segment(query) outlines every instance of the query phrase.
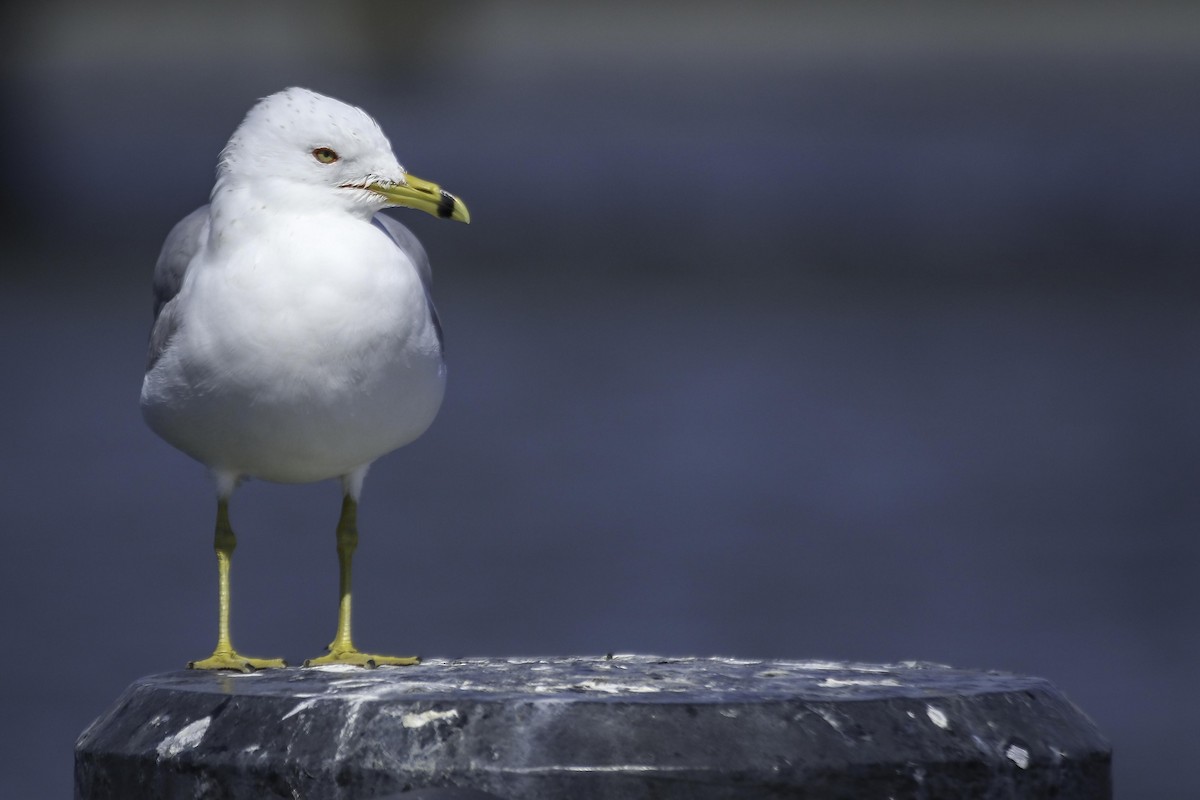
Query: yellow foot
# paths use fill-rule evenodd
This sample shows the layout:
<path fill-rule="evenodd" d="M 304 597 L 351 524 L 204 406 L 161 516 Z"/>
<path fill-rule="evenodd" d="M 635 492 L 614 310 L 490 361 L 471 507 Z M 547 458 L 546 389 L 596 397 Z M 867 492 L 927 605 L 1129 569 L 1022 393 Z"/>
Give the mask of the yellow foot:
<path fill-rule="evenodd" d="M 283 659 L 265 659 L 245 657 L 233 650 L 217 650 L 209 657 L 202 660 L 189 662 L 188 669 L 223 669 L 234 670 L 246 673 L 251 672 L 257 669 L 287 667 Z"/>
<path fill-rule="evenodd" d="M 419 657 L 399 657 L 378 655 L 363 653 L 352 647 L 350 648 L 333 650 L 327 655 L 305 661 L 303 666 L 308 667 L 332 664 L 344 664 L 372 668 L 384 665 L 406 666 L 417 665 L 420 661 Z"/>

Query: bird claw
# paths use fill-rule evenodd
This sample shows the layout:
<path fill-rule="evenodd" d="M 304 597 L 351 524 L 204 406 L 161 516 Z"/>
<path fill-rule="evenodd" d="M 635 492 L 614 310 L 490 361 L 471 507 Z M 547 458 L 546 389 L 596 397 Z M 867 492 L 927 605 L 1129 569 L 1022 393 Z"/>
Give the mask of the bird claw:
<path fill-rule="evenodd" d="M 244 673 L 252 672 L 259 669 L 278 668 L 283 668 L 287 666 L 286 662 L 281 658 L 269 659 L 254 658 L 244 656 L 232 650 L 217 650 L 209 657 L 201 660 L 188 662 L 187 668 L 202 670 L 233 670 Z"/>
<path fill-rule="evenodd" d="M 309 659 L 304 662 L 304 667 L 312 667 L 333 664 L 341 664 L 357 666 L 373 669 L 379 666 L 412 666 L 420 663 L 420 657 L 400 657 L 379 655 L 363 653 L 353 648 L 336 650 L 330 649 L 329 654 L 317 658 Z"/>

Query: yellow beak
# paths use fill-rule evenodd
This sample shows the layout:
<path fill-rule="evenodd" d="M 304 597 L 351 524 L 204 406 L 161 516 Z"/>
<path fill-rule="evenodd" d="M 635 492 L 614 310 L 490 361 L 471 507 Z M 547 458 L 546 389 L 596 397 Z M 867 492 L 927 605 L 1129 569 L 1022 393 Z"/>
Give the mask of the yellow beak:
<path fill-rule="evenodd" d="M 465 204 L 455 196 L 441 189 L 438 185 L 411 175 L 406 175 L 402 183 L 386 183 L 376 182 L 368 184 L 365 188 L 385 198 L 391 205 L 408 207 L 420 210 L 440 218 L 445 218 L 466 223 L 470 223 L 470 214 Z"/>

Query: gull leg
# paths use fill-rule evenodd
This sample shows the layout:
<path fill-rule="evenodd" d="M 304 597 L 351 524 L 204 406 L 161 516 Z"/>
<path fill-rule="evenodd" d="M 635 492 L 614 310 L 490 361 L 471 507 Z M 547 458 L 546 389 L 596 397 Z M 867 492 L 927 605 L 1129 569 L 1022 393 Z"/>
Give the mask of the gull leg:
<path fill-rule="evenodd" d="M 358 543 L 357 520 L 357 502 L 348 491 L 344 496 L 341 513 L 337 528 L 337 548 L 339 563 L 339 605 L 337 629 L 333 640 L 328 647 L 329 653 L 324 656 L 307 660 L 304 666 L 317 666 L 327 664 L 348 664 L 373 668 L 380 665 L 411 665 L 419 663 L 419 658 L 386 656 L 362 653 L 353 645 L 351 633 L 351 609 L 352 605 L 351 572 L 352 557 Z"/>
<path fill-rule="evenodd" d="M 188 669 L 231 669 L 249 673 L 254 669 L 287 666 L 282 659 L 262 659 L 243 656 L 234 649 L 230 637 L 230 569 L 232 553 L 236 547 L 236 537 L 229 522 L 227 497 L 221 496 L 218 500 L 218 509 L 214 545 L 218 561 L 219 593 L 218 642 L 212 655 L 202 660 L 189 662 Z"/>

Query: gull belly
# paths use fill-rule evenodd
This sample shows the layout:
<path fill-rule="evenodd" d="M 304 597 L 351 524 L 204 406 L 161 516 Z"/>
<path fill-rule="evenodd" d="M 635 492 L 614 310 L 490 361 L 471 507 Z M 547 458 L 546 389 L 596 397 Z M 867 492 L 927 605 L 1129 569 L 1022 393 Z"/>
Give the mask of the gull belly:
<path fill-rule="evenodd" d="M 443 398 L 445 375 L 438 332 L 426 292 L 412 259 L 378 226 L 347 213 L 274 213 L 264 220 L 244 212 L 236 225 L 221 225 L 221 206 L 214 201 L 213 229 L 193 258 L 175 302 L 179 322 L 143 382 L 142 411 L 151 428 L 169 442 L 219 473 L 290 483 L 316 481 L 345 475 L 420 436 L 433 421 Z"/>

